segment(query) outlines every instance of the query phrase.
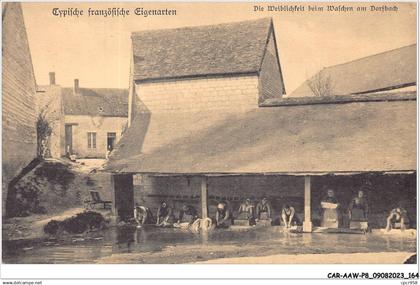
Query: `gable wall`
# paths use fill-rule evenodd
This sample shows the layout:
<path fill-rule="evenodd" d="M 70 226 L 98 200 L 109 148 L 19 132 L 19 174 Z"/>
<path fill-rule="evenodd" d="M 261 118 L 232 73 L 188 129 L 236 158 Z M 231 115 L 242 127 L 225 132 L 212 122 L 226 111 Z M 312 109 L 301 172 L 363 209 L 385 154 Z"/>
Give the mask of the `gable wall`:
<path fill-rule="evenodd" d="M 259 78 L 260 90 L 260 102 L 266 99 L 271 98 L 281 98 L 284 91 L 283 89 L 281 72 L 279 68 L 279 60 L 277 56 L 273 33 L 271 32 L 265 55 L 262 63 L 261 70 Z"/>

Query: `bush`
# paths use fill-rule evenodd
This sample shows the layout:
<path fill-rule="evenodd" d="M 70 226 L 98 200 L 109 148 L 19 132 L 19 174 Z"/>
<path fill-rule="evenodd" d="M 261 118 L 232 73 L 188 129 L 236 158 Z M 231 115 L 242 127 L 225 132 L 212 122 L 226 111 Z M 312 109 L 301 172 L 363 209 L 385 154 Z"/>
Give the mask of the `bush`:
<path fill-rule="evenodd" d="M 70 234 L 80 234 L 92 230 L 102 229 L 105 223 L 104 217 L 99 213 L 91 211 L 80 213 L 74 216 L 61 221 L 52 220 L 44 226 L 44 232 L 51 235 L 56 235 L 64 231 Z"/>
<path fill-rule="evenodd" d="M 56 235 L 58 233 L 60 226 L 60 224 L 61 222 L 55 220 L 51 220 L 51 221 L 47 223 L 44 227 L 44 232 L 51 235 Z"/>

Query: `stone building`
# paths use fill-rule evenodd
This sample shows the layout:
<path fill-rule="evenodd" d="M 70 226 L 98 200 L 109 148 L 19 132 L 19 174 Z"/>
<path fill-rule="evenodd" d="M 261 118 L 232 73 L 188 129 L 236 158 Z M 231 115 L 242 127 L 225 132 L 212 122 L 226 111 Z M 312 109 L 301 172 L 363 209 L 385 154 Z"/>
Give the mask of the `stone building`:
<path fill-rule="evenodd" d="M 79 80 L 75 78 L 73 88 L 62 87 L 56 84 L 55 77 L 55 73 L 50 73 L 50 85 L 42 86 L 38 86 L 37 93 L 37 104 L 40 111 L 44 111 L 53 130 L 52 134 L 46 144 L 48 149 L 47 154 L 53 157 L 60 157 L 69 154 L 75 155 L 79 158 L 105 158 L 108 149 L 113 149 L 115 145 L 121 137 L 126 127 L 128 114 L 128 92 L 124 89 L 100 88 L 83 88 L 79 86 Z"/>
<path fill-rule="evenodd" d="M 7 190 L 11 185 L 13 180 L 36 156 L 36 120 L 35 99 L 36 85 L 29 46 L 22 12 L 21 3 L 3 3 L 3 10 L 2 25 L 3 29 L 2 38 L 2 137 L 2 196 L 3 214 L 5 214 L 5 204 L 7 197 Z"/>
<path fill-rule="evenodd" d="M 271 21 L 264 19 L 235 24 L 133 33 L 133 64 L 131 68 L 130 111 L 130 126 L 116 148 L 105 168 L 113 177 L 113 204 L 116 214 L 122 218 L 131 216 L 134 203 L 138 202 L 156 209 L 160 201 L 165 200 L 177 210 L 185 202 L 200 208 L 202 217 L 213 216 L 218 202 L 225 201 L 235 210 L 243 199 L 250 198 L 257 203 L 264 195 L 271 201 L 274 211 L 274 218 L 278 220 L 282 206 L 287 203 L 294 206 L 305 231 L 312 231 L 314 226 L 320 225 L 320 202 L 328 189 L 333 188 L 343 207 L 343 213 L 358 190 L 364 190 L 371 206 L 371 227 L 382 227 L 385 220 L 384 215 L 399 202 L 404 202 L 415 224 L 416 218 L 416 92 L 382 93 L 343 96 L 292 98 L 284 97 L 284 87 L 279 67 L 270 70 L 269 78 L 279 78 L 268 82 L 262 80 L 263 69 L 254 75 L 230 74 L 231 71 L 252 69 L 244 66 L 253 62 L 264 62 L 263 55 L 269 53 L 266 44 L 274 34 Z M 267 93 L 264 84 L 278 87 L 276 93 Z M 151 45 L 147 50 L 140 47 Z M 141 42 L 140 35 L 146 35 Z M 176 48 L 182 44 L 182 51 Z"/>
<path fill-rule="evenodd" d="M 242 112 L 257 107 L 258 103 L 268 98 L 280 97 L 285 93 L 274 29 L 271 18 L 251 21 L 205 26 L 136 32 L 132 33 L 132 53 L 129 96 L 130 106 L 140 106 L 141 111 L 147 110 L 152 113 L 213 111 Z M 129 123 L 137 110 L 129 107 Z"/>
<path fill-rule="evenodd" d="M 259 103 L 268 98 L 280 98 L 285 93 L 273 23 L 271 19 L 266 18 L 257 20 L 206 26 L 136 32 L 132 33 L 132 60 L 130 76 L 129 101 L 129 125 L 135 120 L 143 123 L 145 133 L 163 127 L 163 136 L 170 140 L 170 136 L 179 137 L 184 133 L 175 126 L 180 120 L 189 121 L 193 114 L 204 113 L 206 118 L 196 123 L 197 129 L 209 124 L 220 121 L 231 115 L 240 114 L 257 108 Z M 187 180 L 183 179 L 173 180 L 144 176 L 135 178 L 138 189 L 135 196 L 145 192 L 151 203 L 156 203 L 169 188 L 177 187 L 178 183 L 192 185 L 200 181 L 195 179 Z M 145 147 L 152 146 L 158 147 L 168 141 L 162 138 L 156 141 L 150 141 L 146 138 Z M 164 121 L 170 123 L 166 126 L 157 126 Z M 166 133 L 168 126 L 172 126 L 171 134 Z M 137 147 L 125 144 L 126 148 Z M 142 143 L 142 135 L 137 142 Z"/>

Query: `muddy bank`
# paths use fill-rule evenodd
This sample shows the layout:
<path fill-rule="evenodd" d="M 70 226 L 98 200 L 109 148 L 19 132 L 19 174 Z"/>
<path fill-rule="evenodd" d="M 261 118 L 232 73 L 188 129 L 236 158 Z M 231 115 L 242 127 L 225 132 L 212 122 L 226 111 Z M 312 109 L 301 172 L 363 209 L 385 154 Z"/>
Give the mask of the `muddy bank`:
<path fill-rule="evenodd" d="M 83 201 L 91 199 L 89 192 L 91 190 L 97 191 L 101 194 L 101 198 L 108 201 L 110 193 L 108 184 L 109 175 L 91 173 L 103 163 L 103 160 L 83 161 L 74 164 L 65 160 L 49 159 L 41 162 L 16 181 L 14 189 L 8 196 L 9 205 L 13 210 L 2 222 L 2 239 L 7 241 L 24 239 L 29 240 L 33 240 L 44 238 L 43 227 L 51 220 L 62 220 L 83 212 L 85 206 Z M 103 210 L 97 206 L 94 210 L 100 212 L 106 216 L 110 216 L 110 211 Z"/>

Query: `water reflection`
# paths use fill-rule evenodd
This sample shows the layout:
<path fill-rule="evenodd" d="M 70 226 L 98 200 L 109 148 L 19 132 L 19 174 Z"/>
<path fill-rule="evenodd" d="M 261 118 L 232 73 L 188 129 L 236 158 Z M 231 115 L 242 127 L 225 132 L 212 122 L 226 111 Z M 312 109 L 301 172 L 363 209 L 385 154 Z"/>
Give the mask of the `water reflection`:
<path fill-rule="evenodd" d="M 128 253 L 131 252 L 131 246 L 135 241 L 136 228 L 132 227 L 120 227 L 116 232 L 116 243 L 118 247 L 118 249 L 126 249 Z"/>
<path fill-rule="evenodd" d="M 30 250 L 24 250 L 28 245 L 17 247 L 13 250 L 11 244 L 3 244 L 3 261 L 7 263 L 91 263 L 103 257 L 118 253 L 140 254 L 158 252 L 172 249 L 178 246 L 186 247 L 190 246 L 196 250 L 201 245 L 215 246 L 221 250 L 226 246 L 235 246 L 244 251 L 251 249 L 255 251 L 263 250 L 268 251 L 272 254 L 282 253 L 289 254 L 320 253 L 374 252 L 385 251 L 416 251 L 416 237 L 384 236 L 377 234 L 308 234 L 284 232 L 277 227 L 270 227 L 261 229 L 235 230 L 217 230 L 209 232 L 195 233 L 186 230 L 149 227 L 138 228 L 132 227 L 109 228 L 101 233 L 101 237 L 94 239 L 87 239 L 78 241 L 68 240 L 57 241 L 51 244 L 43 243 L 34 244 Z"/>
<path fill-rule="evenodd" d="M 204 231 L 198 234 L 200 235 L 202 244 L 205 245 L 208 243 L 209 239 L 209 231 Z"/>

